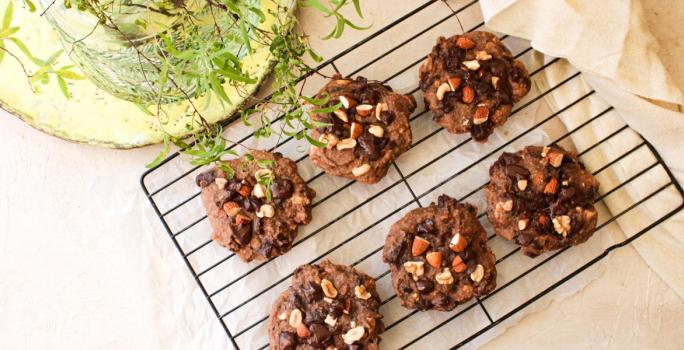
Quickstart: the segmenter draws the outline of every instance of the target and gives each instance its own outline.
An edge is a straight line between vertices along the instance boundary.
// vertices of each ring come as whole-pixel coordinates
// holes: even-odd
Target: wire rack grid
[[[534,87],[530,94],[515,107],[510,121],[483,145],[464,135],[450,135],[430,121],[430,114],[421,103],[411,119],[414,141],[411,149],[394,163],[387,177],[378,184],[370,186],[326,175],[311,165],[300,141],[287,138],[270,147],[297,161],[300,173],[318,193],[314,203],[314,222],[301,229],[290,253],[268,261],[245,264],[234,254],[211,242],[210,229],[193,180],[200,169],[186,165],[176,153],[141,177],[144,192],[234,347],[240,349],[263,349],[268,347],[266,324],[270,304],[288,285],[295,267],[304,263],[315,263],[325,258],[357,267],[376,278],[386,327],[382,345],[386,349],[474,347],[492,334],[491,330],[577,276],[613,251],[649,232],[684,208],[684,192],[652,145],[622,122],[610,106],[606,105],[583,81],[581,75],[562,60],[545,57],[534,51],[522,40],[501,35],[502,39],[529,69]],[[570,250],[565,249],[532,259],[522,256],[516,246],[494,235],[484,216],[485,201],[483,191],[489,166],[504,151],[513,151],[534,143],[555,143],[576,150],[580,158],[602,183],[597,204],[600,217],[596,233],[588,242]],[[481,210],[479,218],[489,233],[489,243],[497,257],[498,287],[490,294],[467,303],[448,313],[410,311],[401,307],[391,287],[388,267],[380,260],[384,236],[391,224],[411,209],[427,205],[442,193],[476,204]],[[484,26],[477,1],[447,1],[429,0],[323,64],[317,69],[349,76],[362,75],[384,81],[403,93],[413,94],[418,102],[423,100],[417,85],[417,69],[438,35],[453,35],[457,28],[465,26],[468,31],[480,29]],[[232,119],[227,130],[241,136],[241,143],[259,145],[259,141]],[[377,52],[372,60],[360,63],[355,58],[364,52]]]

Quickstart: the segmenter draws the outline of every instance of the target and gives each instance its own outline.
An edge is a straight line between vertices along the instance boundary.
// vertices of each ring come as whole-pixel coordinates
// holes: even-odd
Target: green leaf
[[[30,12],[35,12],[36,8],[35,4],[30,0],[24,0],[24,2],[27,6]]]
[[[211,72],[209,76],[212,89],[221,99],[229,103],[231,103],[230,99],[227,95],[224,89],[215,72]]]
[[[259,18],[259,22],[261,23],[265,22],[266,18],[266,17],[263,12],[259,8],[253,7],[249,6],[251,7],[248,7],[248,10],[256,14]]]
[[[217,167],[225,173],[228,179],[230,179],[234,178],[235,174],[235,172],[234,170],[228,163],[224,162],[218,162],[217,165]]]
[[[305,96],[304,95],[300,96],[302,99],[311,104],[316,106],[320,106],[326,104],[329,100],[330,96],[327,94],[320,98],[318,99]]]
[[[17,46],[27,58],[29,58],[32,62],[38,66],[44,66],[45,62],[33,56],[26,45],[20,40],[16,38],[8,38],[8,40],[9,40]]]
[[[273,160],[267,159],[259,159],[261,160],[257,160],[257,165],[261,168],[267,169],[272,168],[275,166],[275,162]]]
[[[61,55],[63,53],[63,49],[60,49],[51,55],[45,62],[43,66],[52,66],[57,60]]]
[[[62,77],[58,75],[57,78],[58,84],[61,91],[68,101],[69,98],[70,100],[70,96],[66,82]]]
[[[343,103],[339,102],[336,104],[328,107],[312,110],[311,113],[320,114],[326,114],[331,113],[341,108]]]
[[[3,19],[1,29],[8,29],[11,24],[13,13],[13,1],[9,1],[8,5],[6,8]]]
[[[134,21],[134,24],[142,28],[143,29],[147,29],[147,21],[143,19],[139,18]]]
[[[327,144],[323,142],[318,141],[312,138],[309,134],[305,134],[305,137],[308,142],[314,146],[319,148],[326,147]]]
[[[217,71],[223,75],[224,76],[234,81],[238,81],[243,82],[248,84],[252,84],[256,82],[256,79],[251,78],[242,74],[242,73],[235,70],[231,68],[227,68],[225,69],[218,69]]]
[[[360,5],[360,0],[352,0],[356,11],[359,16],[359,17],[364,18],[363,15]]]
[[[169,134],[165,133],[164,134],[164,145],[155,159],[150,163],[145,166],[148,168],[152,168],[156,167],[168,156],[170,149]]]
[[[74,72],[64,68],[60,68],[62,69],[57,70],[56,73],[59,77],[72,80],[82,80],[86,78]]]
[[[14,34],[19,31],[20,28],[18,27],[11,27],[4,29],[1,31],[0,32],[0,38],[6,38]]]
[[[318,0],[307,0],[304,4],[304,6],[311,7],[316,9],[323,13],[328,15],[328,16],[332,14],[331,10],[330,10],[319,2]]]
[[[253,50],[252,49],[250,40],[243,17],[240,17],[239,24],[239,31],[243,42],[247,48],[247,49],[250,54]]]

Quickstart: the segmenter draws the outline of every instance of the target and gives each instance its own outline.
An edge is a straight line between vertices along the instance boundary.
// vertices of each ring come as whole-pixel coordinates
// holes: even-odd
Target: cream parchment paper
[[[0,121],[9,131],[0,140],[6,161],[0,174],[0,309],[0,334],[5,348],[206,349],[230,349],[225,333],[139,187],[137,176],[145,163],[154,157],[156,149],[115,152],[61,142],[16,123],[8,116]],[[527,144],[557,141],[580,152],[624,126],[625,116],[617,107],[625,96],[605,94],[614,86],[602,86],[586,75],[571,78],[578,71],[569,64],[529,51],[520,56],[530,71],[546,68],[533,76],[534,90],[518,106],[523,108],[485,144],[468,143],[450,152],[467,137],[439,132],[426,114],[411,122],[417,146],[397,160],[397,165],[379,185],[365,186],[322,175],[311,183],[320,199],[333,195],[316,207],[314,222],[301,230],[295,250],[263,267],[229,259],[200,277],[215,303],[220,314],[236,309],[223,319],[234,334],[245,332],[237,340],[247,350],[265,345],[263,320],[273,299],[290,283],[287,277],[298,264],[310,262],[321,254],[339,263],[351,264],[377,278],[381,298],[388,300],[393,293],[378,252],[391,223],[418,204],[405,186],[410,185],[424,206],[441,193],[461,197],[487,181],[487,168],[498,155],[497,148],[538,123],[543,123],[504,149],[512,152]],[[387,79],[397,91],[410,92],[416,87],[417,65],[392,78],[396,72],[428,53],[438,35],[452,35],[460,31],[460,24],[452,18],[413,39],[413,35],[450,12],[438,1],[395,29],[379,37],[336,63],[343,74],[351,74],[366,62],[404,41],[408,44],[359,73],[373,79]],[[638,231],[642,224],[652,221],[647,212],[630,223],[606,224],[589,242],[569,250],[482,302],[493,319],[500,317],[613,244]],[[394,349],[442,322],[446,323],[414,344],[412,348],[444,348],[460,341],[490,323],[479,305],[467,304],[450,313],[423,312],[402,320],[409,313],[391,299],[382,309],[387,326],[395,324],[384,336],[383,349]],[[467,348],[481,346],[534,311],[542,315],[551,303],[558,305],[596,279],[607,280],[605,263],[599,263],[473,342]],[[674,327],[660,318],[677,319],[677,305],[651,309],[653,282],[612,291],[617,303],[627,299],[634,288],[649,296],[644,313],[656,324],[621,321],[642,338],[667,339],[668,344],[681,340]],[[186,252],[193,267],[200,272],[228,257],[229,252],[208,241],[211,231],[205,219],[176,237]],[[601,224],[635,198],[659,185],[664,175],[655,169],[649,176],[617,193],[599,207]],[[581,157],[590,170],[596,170],[640,143],[637,134],[627,131]],[[619,164],[597,175],[605,191],[650,163],[649,153],[641,149]],[[386,9],[387,1],[369,1],[367,10],[377,29],[422,4],[411,1],[397,2],[396,8]],[[166,212],[196,193],[192,172],[154,198]],[[515,253],[500,263],[498,285],[503,286],[550,255],[531,260]],[[205,214],[197,197],[165,216],[171,230],[176,233]],[[188,164],[175,160],[145,180],[152,191],[188,169]],[[328,58],[371,32],[363,32],[339,41],[314,43]],[[478,3],[461,12],[460,19],[466,30],[477,26],[483,19]],[[303,19],[314,38],[329,29],[330,19],[307,20],[306,13]],[[507,256],[516,246],[495,237],[490,243],[498,259]],[[586,299],[567,314],[575,318],[595,313],[593,299]],[[290,143],[278,149],[295,160],[305,155],[305,144]],[[516,55],[525,51],[529,43],[510,37],[505,42]],[[307,180],[317,175],[316,169],[305,159],[299,163],[299,170]],[[678,257],[655,249],[652,258],[662,264]],[[236,124],[226,131],[233,137],[246,136],[250,129]],[[465,199],[483,209],[484,197],[480,191]],[[551,321],[549,327],[579,336],[585,335]],[[232,279],[255,268],[250,277],[225,287]],[[560,140],[567,133],[600,114],[591,124]],[[274,288],[241,306],[248,298],[274,284]],[[658,111],[641,106],[634,118]],[[655,143],[661,131],[655,128],[651,134],[640,131]],[[319,79],[306,84],[310,92],[322,85]],[[668,207],[643,206],[656,215]],[[455,9],[472,1],[449,0]],[[258,147],[273,146],[273,140],[254,143]],[[634,245],[644,244],[654,231],[636,241]],[[678,159],[674,148],[662,154]],[[655,203],[668,204],[668,192]],[[555,86],[554,92],[539,99],[540,94]],[[506,344],[508,348],[521,347],[520,343]],[[482,160],[479,166],[469,167],[475,160]],[[659,245],[677,244],[663,239]],[[676,128],[667,138],[676,139]],[[408,178],[402,182],[398,169]]]
[[[490,243],[498,259],[513,254],[497,266],[499,273],[498,284],[504,288],[482,302],[483,308],[471,301],[449,313],[427,312],[414,314],[400,306],[393,293],[386,265],[382,263],[380,250],[390,225],[409,210],[420,205],[427,205],[443,192],[460,199],[486,182],[488,167],[503,150],[515,151],[529,144],[560,143],[583,154],[582,159],[592,171],[600,169],[622,154],[639,145],[640,137],[630,130],[610,136],[626,125],[616,111],[587,84],[572,65],[527,49],[529,42],[508,37],[505,42],[533,73],[533,91],[516,107],[520,110],[484,144],[465,142],[467,135],[452,135],[437,129],[426,112],[411,122],[415,147],[398,159],[395,168],[377,185],[350,184],[347,180],[324,176],[305,158],[298,163],[300,171],[318,193],[313,222],[300,230],[296,245],[291,252],[264,265],[257,263],[244,264],[217,245],[207,242],[211,230],[206,219],[177,237],[184,251],[194,251],[189,259],[198,272],[220,263],[199,278],[209,292],[229,330],[237,336],[240,347],[252,349],[265,345],[266,324],[264,318],[277,295],[288,286],[290,273],[300,264],[320,261],[318,257],[328,258],[338,263],[351,264],[377,278],[381,298],[388,301],[381,310],[389,327],[384,337],[383,348],[396,349],[420,337],[411,347],[419,349],[428,346],[440,348],[458,343],[487,325],[490,317],[496,320],[585,263],[608,247],[640,231],[640,225],[625,225],[620,221],[604,224],[609,218],[625,209],[627,203],[633,203],[632,192],[640,188],[642,197],[658,187],[666,177],[658,168],[649,173],[648,179],[628,184],[605,200],[607,206],[599,205],[601,228],[589,242],[563,253],[548,263],[535,267],[552,254],[531,260],[515,252],[515,246],[496,237]],[[429,50],[438,35],[454,35],[454,20],[432,30],[370,66],[357,71],[362,64],[354,56],[341,59],[336,65],[342,74],[361,74],[372,79],[389,79],[388,83],[402,93],[416,89],[417,67],[393,74]],[[564,288],[520,311],[504,325],[486,333],[467,346],[474,347],[485,343],[531,312],[542,310],[551,302],[561,300],[600,276],[604,268],[599,265],[567,283]],[[644,160],[653,160],[647,148],[640,148],[622,162],[598,174],[604,193],[609,191],[640,170]],[[204,215],[200,200],[195,198],[165,217],[173,232],[180,230]],[[192,179],[194,172],[156,197],[164,212],[196,191]],[[364,52],[380,53],[401,41],[389,34],[358,49]],[[151,188],[164,183],[164,177],[184,172],[184,164],[174,162],[164,171],[149,178]],[[301,159],[307,146],[301,142],[288,142],[277,149],[292,159]],[[465,9],[459,19],[465,28],[471,28],[483,19],[478,7]],[[484,210],[485,201],[481,190],[464,199]],[[249,130],[236,123],[228,131],[234,139],[248,134]],[[650,219],[642,213],[631,211],[628,216],[635,222],[648,223]],[[444,16],[444,8],[438,3],[424,15]],[[273,142],[248,140],[256,147],[274,146]],[[307,82],[309,92],[315,92],[322,81]],[[420,112],[423,108],[421,93],[416,93]],[[611,138],[599,147],[591,147],[604,138]],[[666,213],[668,206],[655,209],[658,214]],[[453,7],[466,3],[454,1]],[[515,142],[502,146],[514,137]],[[404,29],[412,34],[416,28]],[[416,200],[407,186],[418,196]]]

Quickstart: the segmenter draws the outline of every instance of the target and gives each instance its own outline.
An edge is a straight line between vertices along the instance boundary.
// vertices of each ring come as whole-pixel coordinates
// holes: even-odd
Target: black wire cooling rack
[[[534,51],[523,40],[502,36],[502,40],[529,69],[534,87],[528,96],[515,107],[511,119],[484,144],[475,143],[466,135],[451,135],[435,125],[422,104],[411,118],[414,141],[411,149],[396,161],[387,177],[378,184],[371,186],[325,175],[311,165],[301,142],[291,139],[279,140],[272,148],[297,161],[300,173],[318,193],[314,203],[313,223],[301,228],[292,250],[285,255],[265,262],[244,263],[232,253],[211,242],[210,228],[193,179],[200,169],[189,166],[175,153],[157,167],[146,172],[141,179],[143,190],[233,345],[240,349],[263,349],[268,347],[266,324],[270,304],[287,285],[296,266],[329,258],[337,263],[350,264],[376,277],[386,328],[381,346],[388,349],[474,347],[495,335],[491,330],[591,267],[615,249],[625,246],[671,217],[684,207],[684,192],[652,145],[631,129],[584,83],[580,74],[562,60],[545,57]],[[487,182],[489,166],[502,152],[520,150],[525,144],[556,143],[576,150],[584,163],[601,181],[598,230],[587,243],[531,259],[521,255],[516,246],[492,234],[490,225],[484,218],[485,199],[482,191]],[[479,217],[490,234],[489,242],[497,258],[498,286],[491,294],[460,306],[452,312],[420,312],[403,309],[392,291],[388,268],[381,260],[382,243],[389,226],[409,210],[426,205],[442,193],[476,204],[481,210]],[[417,86],[417,69],[439,35],[454,35],[464,26],[472,31],[484,26],[477,1],[444,1],[430,0],[321,65],[319,70],[351,76],[360,75],[385,81],[402,93],[411,93],[421,102],[422,97]],[[242,138],[239,142],[264,147],[234,118],[227,130]],[[370,54],[375,59],[359,63],[356,57]]]

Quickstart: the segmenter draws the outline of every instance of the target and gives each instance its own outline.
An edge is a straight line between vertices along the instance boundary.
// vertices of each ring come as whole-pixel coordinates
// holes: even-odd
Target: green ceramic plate
[[[144,113],[135,104],[115,97],[101,90],[88,80],[69,81],[69,89],[74,97],[68,100],[64,98],[56,83],[40,85],[41,91],[33,93],[18,63],[7,56],[0,64],[0,76],[2,80],[0,87],[0,106],[32,126],[46,133],[71,141],[115,148],[133,148],[161,142],[163,138],[157,118]],[[57,33],[43,17],[20,8],[20,2],[13,0],[0,0],[0,13],[4,11],[10,1],[15,2],[14,25],[19,25],[21,29],[15,35],[27,44],[36,57],[47,57],[62,48]],[[201,113],[210,122],[217,122],[226,119],[241,107],[246,98],[233,87],[226,83],[224,87],[233,105],[221,105],[217,98],[212,98],[207,109]],[[187,136],[195,130],[188,130],[187,125],[192,124],[188,113],[191,109],[189,101],[165,105],[164,109],[168,112],[169,119],[164,126],[165,130],[177,136]],[[242,60],[243,67],[261,82],[269,73],[273,61],[267,46],[252,42],[253,52]],[[260,27],[269,31],[276,18],[271,13],[278,13],[282,18],[281,23],[286,23],[288,17],[293,15],[294,2],[290,0],[261,0],[262,11],[267,15],[266,21]],[[202,98],[192,100],[195,105],[204,106],[207,102]],[[71,64],[67,55],[63,55],[59,64]],[[251,94],[255,93],[259,84],[249,86]]]

